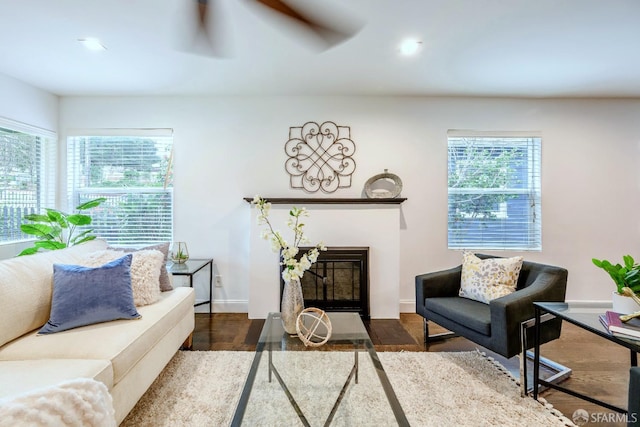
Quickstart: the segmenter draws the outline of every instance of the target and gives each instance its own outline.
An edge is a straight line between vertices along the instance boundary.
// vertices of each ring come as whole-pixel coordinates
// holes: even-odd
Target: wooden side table
[[[168,263],[167,268],[168,272],[175,276],[189,276],[189,286],[193,288],[193,278],[196,274],[204,269],[208,264],[209,268],[209,300],[196,299],[194,306],[198,306],[206,304],[209,304],[209,313],[212,314],[212,305],[213,301],[212,297],[213,279],[213,259],[193,259],[189,258],[185,263]]]

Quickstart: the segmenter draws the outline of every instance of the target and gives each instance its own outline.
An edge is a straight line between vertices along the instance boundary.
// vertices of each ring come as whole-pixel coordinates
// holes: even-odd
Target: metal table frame
[[[189,276],[189,286],[193,288],[193,276],[203,269],[208,265],[209,267],[209,299],[207,300],[196,302],[193,307],[196,307],[202,305],[209,304],[209,314],[212,314],[213,296],[213,258],[205,259],[191,259],[191,258],[184,263],[175,263],[166,266],[169,273],[175,276]]]
[[[252,364],[231,423],[232,427],[241,426],[243,417],[256,376],[262,355],[266,347],[268,351],[269,375],[268,379],[271,383],[271,374],[273,373],[304,426],[309,426],[306,418],[291,395],[286,385],[279,375],[272,363],[271,354],[273,347],[278,351],[278,343],[267,338],[272,322],[281,322],[280,313],[270,313],[265,322]],[[353,379],[358,383],[358,355],[360,351],[366,350],[375,368],[382,388],[386,396],[397,423],[401,427],[409,427],[409,423],[404,412],[377,356],[373,345],[367,334],[364,338],[353,338],[333,342],[346,344],[351,342],[354,346],[354,364],[331,411],[325,423],[325,427],[330,425],[347,388]],[[339,315],[353,315],[354,320],[361,322],[359,315],[355,313],[335,313]],[[279,342],[286,342],[287,338],[285,333]],[[334,313],[328,313],[330,317]],[[362,325],[365,334],[364,325]]]
[[[272,382],[272,373],[277,380],[297,414],[300,420],[305,427],[309,427],[311,426],[286,384],[278,372],[276,367],[273,363],[272,358],[272,343],[270,342],[268,346],[269,350],[268,351],[269,358],[268,363],[269,368],[268,373],[268,381]],[[358,384],[358,350],[354,349],[354,364],[326,420],[324,425],[326,426],[330,425],[335,415],[351,381],[355,378],[355,384]]]
[[[640,351],[640,343],[618,338],[610,334],[602,328],[598,329],[580,321],[562,312],[562,308],[566,309],[569,305],[565,303],[550,303],[534,302],[535,316],[535,324],[534,328],[535,335],[534,358],[534,380],[533,395],[534,399],[538,399],[539,384],[565,393],[616,412],[626,414],[627,410],[600,400],[550,382],[539,378],[540,358],[540,323],[542,317],[545,313],[569,322],[589,332],[593,333],[630,350],[630,360],[631,366],[637,366],[637,352]],[[599,316],[595,312],[593,316]]]
[[[528,387],[527,365],[527,361],[534,360],[534,356],[533,352],[527,350],[528,335],[528,331],[537,324],[535,318],[521,323],[521,349],[519,370],[520,374],[521,396],[523,397],[533,390],[534,384]],[[545,380],[549,382],[558,383],[571,376],[572,369],[544,357],[539,356],[540,364],[550,371],[555,372]],[[548,313],[541,316],[540,323],[556,318]]]

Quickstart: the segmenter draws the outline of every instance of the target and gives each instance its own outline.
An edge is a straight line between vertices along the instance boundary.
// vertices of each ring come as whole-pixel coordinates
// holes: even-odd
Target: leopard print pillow
[[[470,252],[463,252],[463,259],[460,291],[459,296],[475,300],[480,302],[487,303],[492,300],[509,294],[515,291],[520,271],[522,267],[523,257],[519,256],[510,258],[491,258],[482,260]]]

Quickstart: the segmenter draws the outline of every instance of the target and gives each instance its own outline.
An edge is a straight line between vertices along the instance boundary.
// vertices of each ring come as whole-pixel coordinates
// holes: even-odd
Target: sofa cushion
[[[425,306],[427,310],[435,313],[451,321],[462,325],[483,335],[491,336],[491,320],[490,305],[469,299],[456,297],[442,297],[440,298],[425,298]]]
[[[159,280],[161,268],[164,264],[164,256],[160,251],[154,250],[141,250],[130,253],[132,257],[131,268],[131,286],[133,294],[134,306],[142,306],[154,303],[160,298],[160,292]],[[81,265],[92,267],[97,267],[122,257],[126,252],[110,250],[92,252],[86,258],[86,260],[80,262]]]
[[[472,299],[480,302],[487,303],[494,299],[510,294],[516,290],[519,274],[522,267],[523,257],[480,259],[471,252],[464,252],[461,276],[461,284],[459,292],[459,296]]]
[[[113,382],[115,386],[141,358],[164,337],[169,330],[188,314],[193,312],[194,296],[193,289],[188,287],[178,287],[171,291],[162,293],[158,303],[138,308],[141,319],[134,321],[119,320],[77,328],[50,335],[37,335],[33,332],[11,342],[0,348],[0,360],[73,359],[94,359],[111,361],[114,374]]]
[[[140,315],[134,306],[130,270],[133,255],[129,254],[96,268],[86,267],[76,265],[54,264],[54,285],[50,318],[40,330],[38,334],[50,334],[82,326],[121,319],[138,319]]]
[[[49,317],[52,292],[53,263],[74,264],[86,254],[93,251],[105,249],[107,245],[105,241],[96,239],[79,245],[64,249],[34,254],[0,261],[0,326],[0,346],[28,332],[41,327]]]
[[[24,360],[0,361],[0,398],[26,392],[39,388],[54,385],[64,381],[76,378],[90,378],[104,383],[110,391],[113,386],[113,370],[111,364],[108,360],[75,359],[40,359],[38,360]]]

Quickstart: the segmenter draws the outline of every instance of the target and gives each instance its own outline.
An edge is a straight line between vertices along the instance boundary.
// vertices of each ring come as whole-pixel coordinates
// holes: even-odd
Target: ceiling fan
[[[295,23],[300,28],[316,37],[323,45],[325,49],[332,47],[345,41],[352,37],[359,31],[361,26],[352,19],[347,21],[336,19],[329,22],[318,14],[298,6],[292,6],[290,2],[279,0],[247,0]],[[220,35],[218,31],[214,36],[211,19],[218,0],[189,0],[194,2],[196,9],[196,28],[198,33],[207,36],[212,47],[220,43]],[[214,55],[217,49],[213,49]]]

